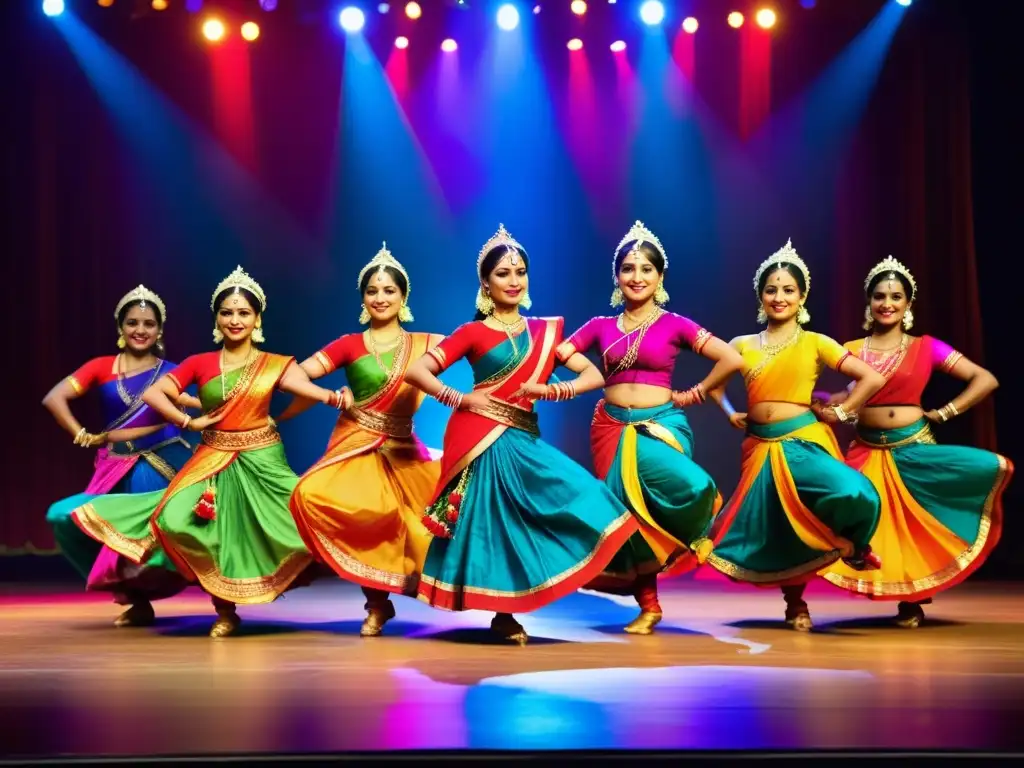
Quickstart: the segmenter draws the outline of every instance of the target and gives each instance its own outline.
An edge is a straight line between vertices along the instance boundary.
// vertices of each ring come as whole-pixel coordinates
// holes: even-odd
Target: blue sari
[[[192,454],[193,446],[183,438],[179,428],[166,423],[160,430],[137,440],[106,445],[97,452],[94,474],[84,492],[51,504],[46,516],[62,553],[86,580],[88,590],[115,591],[115,601],[128,604],[137,600],[169,597],[181,591],[187,585],[161,551],[143,566],[137,565],[104,546],[78,527],[71,512],[101,495],[116,493],[142,493],[164,489]],[[176,365],[162,360],[152,369],[99,385],[100,405],[107,424],[102,432],[156,426],[164,419],[142,401],[142,394],[163,374],[173,369]]]
[[[492,405],[481,411],[458,410],[452,415],[445,433],[441,477],[424,523],[435,534],[428,551],[419,586],[418,599],[448,611],[477,609],[511,613],[534,610],[580,588],[600,573],[638,527],[632,515],[607,487],[584,468],[542,440],[531,402],[513,401],[511,396],[524,383],[547,383],[554,368],[554,349],[561,340],[562,319],[528,319],[528,329],[514,341],[480,323],[467,324],[429,353],[444,367],[467,353],[459,347],[472,346],[476,353],[470,356],[476,391],[489,394]]]

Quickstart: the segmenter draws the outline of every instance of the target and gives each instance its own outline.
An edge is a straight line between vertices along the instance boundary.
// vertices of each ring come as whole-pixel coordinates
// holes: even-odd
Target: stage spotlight
[[[97,4],[102,7],[111,7],[115,0],[97,0]]]
[[[800,5],[806,9],[810,9],[814,8],[816,4],[816,0],[800,0]]]
[[[243,39],[250,42],[254,41],[260,36],[260,29],[257,23],[251,21],[243,23],[240,30]]]
[[[420,6],[417,2],[408,2],[405,7],[405,12],[408,18],[412,19],[416,19],[420,18],[422,14],[422,10]]]
[[[583,47],[583,43],[579,38],[574,38],[567,42],[567,48],[571,51],[580,51]]]
[[[730,13],[727,19],[729,25],[734,28],[738,29],[744,24],[744,18],[743,14],[737,11],[735,11]]]
[[[216,18],[212,18],[205,21],[202,26],[202,32],[205,38],[211,42],[218,42],[225,37],[226,29],[222,21]]]
[[[52,17],[58,16],[64,12],[65,8],[64,0],[43,0],[42,8],[43,13],[47,16]]]
[[[441,47],[442,51],[448,53],[455,52],[458,46],[455,40],[450,38],[447,38],[442,42]]]
[[[406,49],[409,45],[409,41],[407,37],[403,36],[398,36],[395,41],[395,47],[399,49]]]
[[[584,15],[587,10],[587,3],[583,0],[573,0],[570,6],[572,12],[577,15]]]
[[[621,40],[617,40],[610,45],[610,50],[617,53],[626,50],[626,43]]]
[[[764,8],[758,10],[755,17],[757,24],[764,29],[769,29],[775,25],[777,19],[776,14],[772,9]]]
[[[365,17],[362,10],[354,6],[350,6],[343,9],[339,15],[339,23],[343,30],[349,33],[355,33],[361,31],[365,23]]]
[[[497,16],[497,23],[500,28],[507,31],[513,30],[518,26],[519,20],[519,13],[515,6],[511,4],[504,4],[498,9]]]
[[[278,0],[260,0],[260,4],[261,8],[265,11],[270,12],[276,9],[278,4]]]
[[[640,8],[640,17],[644,24],[649,25],[655,25],[660,24],[663,20],[665,15],[665,11],[663,3],[656,0],[647,0]]]
[[[699,25],[697,19],[693,17],[687,17],[682,24],[682,29],[686,32],[690,34],[694,34],[697,30]]]
[[[187,11],[191,13],[196,13],[200,11],[202,7],[202,0],[186,0],[185,6]],[[267,2],[273,2],[276,8],[276,0],[267,0]]]
[[[541,11],[541,6],[538,4],[533,7],[533,12],[535,15],[540,13]]]
[[[896,0],[898,4],[902,6],[907,7],[911,5],[912,0]]]
[[[387,2],[383,2],[378,4],[378,12],[382,14],[387,14],[390,10],[390,6]]]
[[[162,11],[167,9],[168,5],[167,0],[152,0],[151,5],[152,9],[158,11]]]

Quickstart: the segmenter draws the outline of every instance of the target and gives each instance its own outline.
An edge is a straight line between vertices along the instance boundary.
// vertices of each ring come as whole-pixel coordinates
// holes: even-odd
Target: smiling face
[[[150,351],[159,339],[161,327],[160,322],[154,307],[150,303],[143,306],[139,303],[134,303],[126,311],[120,327],[121,334],[125,340],[126,349],[135,354],[141,355]]]
[[[376,271],[370,275],[363,291],[363,302],[365,307],[373,320],[379,323],[388,323],[397,316],[404,302],[405,297],[403,291],[387,269]]]
[[[656,255],[652,254],[642,243],[631,247],[622,260],[617,271],[618,285],[626,300],[632,304],[643,304],[654,296],[662,279]]]
[[[798,281],[789,270],[784,267],[776,267],[767,274],[761,293],[762,306],[770,322],[781,324],[795,317],[804,301],[804,297]]]
[[[905,314],[911,303],[909,294],[903,281],[894,273],[889,273],[877,281],[871,291],[869,299],[872,320],[876,327],[883,330],[903,322]]]
[[[526,295],[528,287],[528,269],[527,264],[521,253],[514,249],[508,248],[498,259],[490,273],[482,280],[482,284],[496,306],[503,309],[511,309],[519,305]]]
[[[226,340],[236,343],[241,342],[250,337],[257,326],[259,316],[254,307],[243,293],[239,291],[231,291],[222,300],[218,309],[216,320],[216,325]]]

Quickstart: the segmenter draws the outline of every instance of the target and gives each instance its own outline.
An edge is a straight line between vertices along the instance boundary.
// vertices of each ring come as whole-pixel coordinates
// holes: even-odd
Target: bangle
[[[554,384],[548,384],[546,393],[543,397],[544,400],[558,402],[572,399],[576,397],[575,382],[570,380],[569,382],[558,382]]]
[[[854,420],[854,416],[847,413],[841,404],[838,404],[833,406],[829,406],[833,411],[841,423],[848,423]]]
[[[464,394],[446,385],[445,385],[433,396],[440,404],[457,411],[461,405]]]
[[[340,389],[331,392],[327,404],[334,408],[341,410],[343,401],[342,390]]]
[[[181,429],[184,430],[188,429],[188,427],[192,419],[191,415],[185,414],[184,418],[181,425]]]
[[[79,445],[82,439],[87,433],[87,429],[83,426],[76,434],[72,444]]]
[[[939,409],[938,413],[942,422],[946,422],[956,416],[961,414],[952,401],[945,406]]]

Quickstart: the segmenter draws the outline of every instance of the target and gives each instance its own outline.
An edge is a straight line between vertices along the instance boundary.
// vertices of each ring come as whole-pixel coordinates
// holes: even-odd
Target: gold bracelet
[[[73,441],[73,444],[78,445],[80,444],[82,439],[87,433],[87,429],[83,426],[76,434]]]
[[[186,414],[180,427],[183,431],[187,429],[192,419],[191,415]]]

